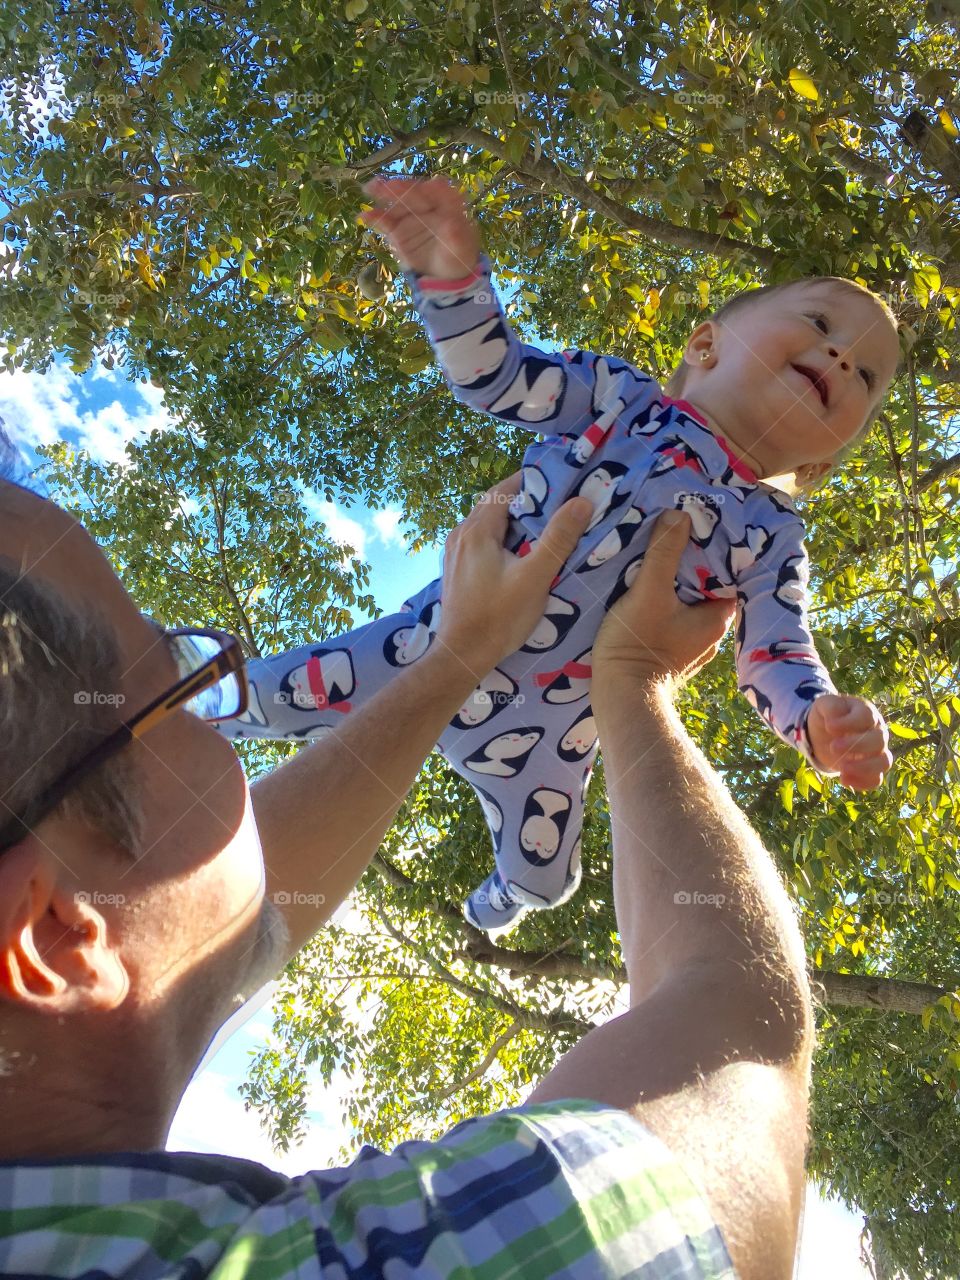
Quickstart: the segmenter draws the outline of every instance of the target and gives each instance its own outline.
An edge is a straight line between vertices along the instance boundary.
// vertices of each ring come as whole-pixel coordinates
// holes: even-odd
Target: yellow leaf
[[[697,287],[699,297],[702,308],[706,308],[708,304],[710,288],[708,280],[699,280]]]
[[[156,290],[157,286],[153,274],[149,257],[141,251],[135,251],[135,255],[138,273],[142,281],[152,290]]]
[[[781,802],[785,810],[792,815],[793,811],[793,796],[795,785],[793,779],[785,779],[780,783],[779,790],[779,794]]]
[[[939,115],[940,122],[946,133],[950,136],[955,138],[960,137],[960,132],[957,128],[948,110],[945,108],[940,110]]]
[[[454,83],[458,83],[465,86],[469,86],[473,81],[475,77],[474,69],[470,65],[454,63],[449,66],[445,71],[445,75],[448,80]]]
[[[796,93],[809,100],[818,101],[819,97],[818,91],[809,74],[797,68],[792,68],[789,73],[789,83]]]
[[[708,153],[712,153],[714,150],[714,144],[706,142],[702,142],[698,144],[701,151]]]
[[[919,733],[905,725],[894,722],[888,722],[888,728],[897,736],[909,739],[915,739],[920,737]]]
[[[951,872],[944,872],[943,877],[945,884],[956,892],[960,892],[960,878],[959,878]]]

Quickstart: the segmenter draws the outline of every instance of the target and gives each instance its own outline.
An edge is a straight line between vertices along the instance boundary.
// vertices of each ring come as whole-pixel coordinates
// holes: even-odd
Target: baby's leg
[[[496,860],[496,871],[468,898],[464,909],[467,920],[485,930],[498,930],[514,923],[529,906],[544,908],[560,904],[575,892],[580,880],[580,840],[585,792],[596,750],[596,735],[591,709],[583,704],[529,707],[522,699],[511,703],[486,733],[466,732],[451,725],[440,739],[440,747],[462,775],[475,786],[490,829]]]
[[[227,738],[303,739],[317,737],[341,724],[352,709],[363,704],[402,669],[426,653],[439,627],[441,579],[437,579],[408,601],[400,612],[383,616],[344,635],[247,663],[250,701],[245,714],[215,726]]]

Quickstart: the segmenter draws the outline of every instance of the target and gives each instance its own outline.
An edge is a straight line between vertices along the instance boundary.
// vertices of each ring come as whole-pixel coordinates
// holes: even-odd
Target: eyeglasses
[[[135,739],[140,738],[176,709],[183,708],[207,721],[220,721],[244,714],[248,704],[248,689],[244,655],[236,636],[216,630],[158,628],[163,643],[168,645],[180,673],[180,680],[131,719],[124,722],[89,753],[57,777],[47,789],[0,829],[0,853],[14,845],[57,806],[74,787],[94,769]]]

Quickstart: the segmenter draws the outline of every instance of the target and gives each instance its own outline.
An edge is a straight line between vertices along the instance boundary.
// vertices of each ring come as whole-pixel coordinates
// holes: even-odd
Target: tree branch
[[[272,376],[288,356],[301,347],[308,341],[310,334],[303,332],[289,341],[264,372],[263,376],[264,380]]]
[[[582,1035],[593,1028],[593,1024],[569,1017],[542,1014],[531,1009],[522,1007],[506,997],[467,984],[453,974],[432,955],[416,946],[402,931],[392,924],[381,908],[376,907],[377,914],[390,934],[437,973],[447,984],[469,998],[490,1003],[515,1020],[522,1028],[550,1032],[561,1030],[572,1031]]]
[[[439,1091],[435,1096],[435,1101],[441,1101],[461,1090],[474,1081],[482,1077],[495,1061],[500,1050],[512,1039],[524,1029],[518,1022],[514,1021],[509,1028],[496,1038],[481,1062],[462,1079]]]
[[[352,166],[322,166],[310,171],[315,180],[357,181],[391,161],[405,150],[430,145],[437,147],[467,144],[482,148],[511,166],[518,178],[531,190],[540,193],[544,186],[575,200],[619,225],[659,241],[695,252],[704,252],[723,257],[730,254],[746,256],[761,266],[771,266],[780,256],[777,251],[727,237],[680,226],[640,214],[628,206],[596,191],[581,178],[566,173],[550,160],[536,157],[532,147],[528,147],[520,163],[508,159],[506,142],[478,128],[451,121],[440,121],[410,133],[397,132],[393,141]],[[637,197],[657,198],[639,182],[635,187]]]
[[[218,498],[215,486],[211,486],[211,492],[217,540],[217,551],[224,587],[237,611],[237,621],[239,622],[251,656],[261,657],[260,651],[248,617],[233,586],[229,573],[226,558],[225,535],[225,523],[226,519],[225,500],[222,508]]]
[[[951,988],[917,982],[826,971],[821,969],[812,969],[810,975],[812,984],[823,991],[825,1003],[841,1007],[874,1009],[880,1011],[920,1015],[926,1007],[951,990]]]
[[[919,110],[911,110],[899,127],[900,135],[926,165],[935,172],[946,185],[956,194],[960,194],[960,153],[948,140],[946,133],[942,128],[931,124]]]
[[[514,100],[514,109],[519,118],[521,108],[522,97],[509,53],[508,43],[504,33],[499,4],[499,0],[492,0],[492,12],[496,34],[505,70]]]
[[[960,470],[960,452],[941,460],[919,477],[916,488],[918,492],[922,492],[936,484],[948,476]]]
[[[205,298],[222,285],[238,278],[240,273],[240,267],[236,266],[215,278],[210,280],[204,287],[195,294],[191,295],[189,299],[191,303],[199,301]]]
[[[592,982],[609,981],[622,986],[628,981],[624,966],[595,964],[551,952],[518,951],[493,943],[486,934],[470,926],[453,907],[445,903],[437,903],[434,908],[439,916],[449,919],[470,936],[465,948],[453,957],[464,961],[497,967],[512,975],[545,979],[569,979]],[[811,982],[823,991],[825,1003],[845,1007],[865,1008],[916,1015],[952,988],[905,980],[842,973],[810,967]],[[374,859],[387,880],[401,888],[417,888],[416,883],[391,864],[378,852]],[[403,939],[413,951],[412,943]]]

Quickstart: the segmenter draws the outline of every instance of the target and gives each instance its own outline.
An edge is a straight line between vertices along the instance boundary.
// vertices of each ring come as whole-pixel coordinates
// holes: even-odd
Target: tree
[[[563,344],[618,352],[665,378],[692,326],[739,288],[810,274],[851,275],[883,295],[901,318],[905,369],[872,436],[808,509],[818,643],[841,687],[873,698],[895,727],[898,763],[883,790],[853,797],[773,741],[736,693],[727,652],[683,697],[684,719],[775,856],[797,903],[822,996],[811,1167],[828,1187],[864,1209],[875,1257],[910,1277],[954,1275],[960,1061],[960,868],[957,863],[960,606],[956,574],[960,456],[957,426],[958,124],[952,100],[959,39],[954,6],[875,2],[688,6],[558,3],[403,0],[387,18],[363,0],[334,5],[222,0],[12,4],[3,0],[5,265],[0,286],[7,367],[43,368],[59,352],[80,370],[99,358],[160,384],[179,428],[131,449],[127,467],[103,467],[62,447],[49,451],[48,483],[59,499],[83,512],[141,603],[174,620],[211,619],[240,632],[250,653],[338,629],[364,580],[360,564],[350,574],[298,505],[295,480],[347,501],[399,500],[422,542],[444,535],[474,493],[514,467],[524,442],[451,401],[383,246],[357,222],[361,180],[381,169],[446,172],[468,190],[517,324]],[[357,894],[359,926],[326,930],[291,965],[275,1014],[283,1050],[259,1055],[246,1090],[282,1145],[301,1132],[309,1067],[353,1073],[352,1138],[387,1144],[511,1102],[612,1005],[622,975],[610,890],[609,825],[599,770],[591,791],[581,893],[555,912],[533,914],[499,947],[465,925],[456,906],[489,856],[480,814],[466,785],[431,760]],[[290,747],[247,750],[252,773]]]

